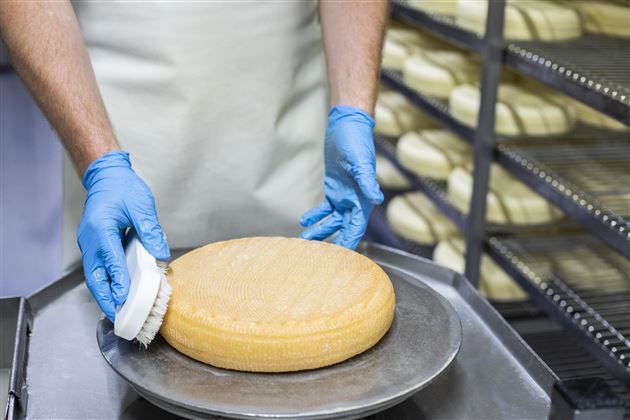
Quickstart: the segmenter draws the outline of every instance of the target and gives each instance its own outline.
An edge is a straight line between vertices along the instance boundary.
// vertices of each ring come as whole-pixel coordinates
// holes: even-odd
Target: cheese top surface
[[[217,366],[251,371],[286,371],[313,368],[335,363],[359,353],[375,344],[391,325],[394,309],[394,291],[387,274],[376,264],[360,254],[332,244],[291,238],[257,237],[213,243],[190,252],[172,262],[168,274],[173,291],[161,333],[169,343],[182,352],[194,358]]]

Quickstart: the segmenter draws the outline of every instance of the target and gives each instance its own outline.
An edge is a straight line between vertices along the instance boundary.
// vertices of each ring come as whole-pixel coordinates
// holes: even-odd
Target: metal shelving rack
[[[630,383],[630,327],[619,318],[630,320],[630,293],[598,296],[595,302],[587,292],[575,288],[570,279],[547,273],[542,277],[532,261],[517,257],[520,243],[505,236],[493,236],[488,240],[488,229],[485,225],[485,202],[488,186],[488,169],[494,159],[515,176],[559,207],[572,219],[603,242],[583,233],[579,238],[596,241],[600,249],[630,258],[630,206],[627,198],[612,197],[630,183],[630,144],[629,135],[579,127],[572,135],[550,139],[524,140],[496,138],[494,131],[494,107],[501,71],[504,65],[568,95],[625,124],[630,126],[630,48],[618,49],[623,41],[588,35],[571,42],[570,46],[536,42],[503,43],[502,35],[504,1],[490,1],[485,35],[481,36],[459,28],[451,18],[412,9],[399,0],[391,3],[391,16],[480,55],[482,63],[481,106],[477,128],[472,129],[460,123],[450,115],[446,104],[407,87],[397,72],[382,70],[381,80],[384,85],[403,94],[410,102],[474,147],[473,193],[469,215],[467,219],[449,203],[442,185],[410,173],[397,162],[391,140],[376,139],[377,149],[399,168],[415,188],[422,190],[457,225],[467,233],[466,274],[473,284],[478,284],[480,255],[485,249],[526,289],[535,303],[575,333],[577,338],[622,381]],[[620,313],[606,311],[607,305]],[[585,182],[595,177],[595,183]]]
[[[630,385],[630,305],[630,262],[619,254],[610,252],[606,245],[593,236],[581,233],[548,235],[542,241],[540,236],[490,237],[488,251],[507,273],[511,275],[536,303],[555,319],[578,336],[586,339],[582,342],[613,372]],[[581,267],[571,264],[576,260],[581,260]],[[596,284],[592,278],[594,273],[598,273]]]
[[[626,188],[630,183],[630,142],[625,135],[608,134],[605,139],[600,137],[602,131],[578,128],[576,134],[565,136],[560,140],[549,141],[545,144],[538,144],[534,142],[506,143],[498,145],[497,161],[523,182],[563,210],[566,214],[617,251],[630,259],[630,197]],[[590,137],[593,141],[584,140]]]
[[[552,320],[540,314],[519,319],[511,316],[512,312],[518,311],[518,307],[513,309],[506,306],[506,310],[498,310],[526,342],[543,360],[562,381],[588,381],[588,387],[592,390],[598,387],[603,381],[616,395],[612,396],[601,392],[591,392],[591,398],[597,403],[618,407],[618,411],[623,410],[623,419],[630,420],[630,387],[624,384],[611,375],[601,363],[588,352],[581,347],[579,342]],[[602,414],[601,418],[605,418]]]

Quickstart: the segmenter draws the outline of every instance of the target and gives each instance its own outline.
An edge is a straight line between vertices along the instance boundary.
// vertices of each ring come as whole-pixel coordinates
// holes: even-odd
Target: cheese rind
[[[238,239],[210,244],[190,252],[172,262],[168,273],[173,292],[161,331],[167,342],[181,352],[197,360],[219,367],[238,370],[262,372],[282,372],[318,368],[343,361],[372,347],[389,329],[394,316],[395,300],[392,283],[380,267],[362,255],[332,244],[289,238],[259,237]]]

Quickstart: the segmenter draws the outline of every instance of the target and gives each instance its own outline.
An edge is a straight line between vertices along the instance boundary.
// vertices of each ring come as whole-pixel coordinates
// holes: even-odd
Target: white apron
[[[322,199],[323,145],[327,102],[324,60],[316,2],[229,1],[215,2],[167,2],[77,2],[75,7],[105,104],[122,148],[129,151],[134,169],[147,183],[155,196],[159,218],[171,248],[192,247],[223,239],[257,235],[296,235],[300,233],[299,215]],[[79,261],[76,233],[86,193],[67,159],[64,171],[64,268],[69,269]]]

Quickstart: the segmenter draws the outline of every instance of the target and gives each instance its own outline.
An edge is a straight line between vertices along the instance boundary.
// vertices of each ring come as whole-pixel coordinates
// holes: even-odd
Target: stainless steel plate
[[[166,410],[188,417],[195,417],[216,415],[238,418],[286,418],[317,419],[339,417],[356,418],[380,411],[402,401],[437,378],[453,361],[460,347],[462,335],[461,323],[456,312],[446,300],[420,281],[388,272],[395,289],[397,302],[395,320],[390,330],[375,347],[349,360],[329,367],[303,372],[275,374],[247,373],[216,368],[196,361],[178,352],[158,336],[145,352],[137,344],[123,340],[114,335],[113,326],[106,318],[98,322],[97,339],[102,354],[112,368],[146,399]]]

